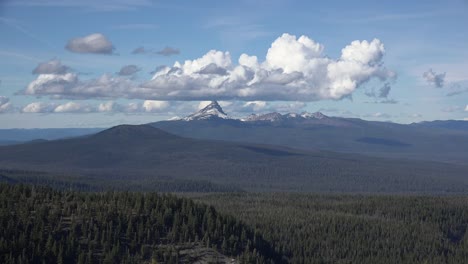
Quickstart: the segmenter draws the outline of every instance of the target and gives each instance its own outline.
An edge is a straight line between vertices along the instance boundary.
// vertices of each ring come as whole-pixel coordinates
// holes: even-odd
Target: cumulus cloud
[[[68,73],[63,75],[53,74],[41,74],[22,91],[20,93],[27,95],[44,96],[50,96],[51,98],[58,99],[70,98],[75,99],[104,98],[133,97],[140,98],[144,96],[138,94],[144,91],[137,89],[133,89],[134,85],[130,79],[123,77],[115,76],[108,74],[104,74],[98,78],[85,81],[79,80],[78,75],[74,73]]]
[[[125,65],[127,66],[123,66],[117,74],[121,76],[129,76],[134,74],[141,70],[138,66],[134,65]]]
[[[100,103],[96,109],[97,112],[120,113],[163,113],[174,110],[171,108],[178,106],[167,101],[146,100],[140,103],[133,102],[123,105],[117,103],[113,101],[111,101]]]
[[[263,111],[267,106],[267,102],[263,101],[248,101],[250,102],[245,102],[243,106],[243,110],[251,112],[256,112]]]
[[[68,102],[64,104],[62,104],[57,106],[54,110],[55,113],[76,113],[91,112],[94,110],[88,106],[84,105],[80,103],[74,102]]]
[[[104,54],[112,54],[114,50],[114,46],[103,34],[99,33],[95,33],[87,36],[70,39],[65,47],[69,51],[77,53],[83,53]]]
[[[169,107],[169,102],[163,101],[149,100],[145,100],[142,105],[142,108],[147,112],[159,112]]]
[[[10,111],[14,108],[13,107],[8,97],[2,96],[0,96],[0,113],[5,113]]]
[[[349,95],[361,85],[373,78],[384,81],[394,78],[395,74],[382,66],[382,59],[385,51],[382,43],[376,39],[370,42],[364,41],[355,41],[342,50],[342,55],[339,59],[333,60],[322,54],[324,47],[305,36],[297,37],[288,34],[284,34],[272,43],[264,62],[259,63],[257,57],[244,54],[240,56],[238,65],[232,64],[230,53],[212,50],[199,59],[188,60],[183,63],[176,62],[172,67],[166,67],[156,72],[151,81],[140,85],[159,94],[162,99],[172,98],[182,100],[215,98],[222,99],[236,99],[248,101],[263,100],[279,100],[310,101],[324,99],[341,99]],[[206,67],[215,68],[208,65],[215,65],[218,73],[220,68],[226,70],[227,75],[213,74],[203,74]]]
[[[29,95],[59,95],[67,93],[78,84],[78,76],[74,73],[68,73],[64,74],[40,74],[35,80],[31,82],[23,92],[24,94]]]
[[[27,105],[22,108],[21,112],[24,113],[86,113],[95,112],[95,108],[90,106],[75,102],[71,101],[70,102],[59,104],[51,102],[34,102]]]
[[[203,74],[210,74],[221,75],[225,75],[227,74],[227,70],[225,68],[219,67],[214,63],[211,63],[203,68],[199,71],[196,73]]]
[[[175,48],[169,47],[168,46],[166,47],[165,48],[161,50],[156,52],[157,54],[165,56],[168,56],[180,54],[180,50]]]
[[[109,102],[104,102],[99,104],[97,108],[97,111],[100,112],[113,112],[117,110],[117,108],[119,108],[116,103],[112,101],[107,101]]]
[[[237,116],[244,117],[248,113],[266,113],[270,112],[291,113],[297,113],[302,112],[307,105],[303,102],[288,102],[280,103],[276,102],[258,101],[249,101],[245,102],[239,101],[220,101],[219,103],[228,114],[233,116]]]
[[[390,86],[385,84],[395,79],[396,74],[384,67],[383,60],[385,52],[383,43],[377,39],[370,41],[354,41],[343,49],[339,58],[333,59],[323,54],[324,46],[305,36],[297,37],[285,33],[273,42],[267,52],[265,61],[260,62],[257,57],[244,54],[234,63],[229,52],[212,50],[199,58],[182,62],[175,62],[171,67],[165,66],[160,68],[154,74],[151,80],[138,84],[127,78],[106,74],[96,79],[83,81],[78,79],[78,76],[72,73],[60,74],[41,74],[22,92],[31,95],[46,95],[55,98],[123,98],[153,100],[177,100],[181,101],[204,100],[279,101],[311,101],[327,99],[338,100],[348,97],[363,84],[373,79],[384,84],[383,88],[378,93],[378,97],[385,97],[390,90]]]
[[[440,73],[438,74],[431,69],[429,69],[429,70],[423,73],[423,77],[429,84],[433,85],[438,88],[442,88],[444,85],[446,73]]]
[[[55,59],[48,61],[39,63],[37,67],[31,72],[34,74],[65,74],[70,68],[67,66],[62,64],[60,60]]]
[[[48,113],[53,112],[56,106],[57,105],[52,103],[38,102],[34,102],[29,104],[28,104],[22,108],[21,112],[26,113]]]
[[[466,105],[465,110],[467,113],[468,111],[468,105]]]
[[[96,105],[90,105],[72,101],[61,104],[58,104],[54,102],[35,102],[28,104],[22,108],[21,112],[24,113],[162,113],[168,110],[174,110],[169,108],[177,104],[172,105],[170,102],[164,101],[145,100],[145,101],[139,103],[135,102],[131,102],[127,104],[120,104],[114,101],[110,101],[102,102]]]

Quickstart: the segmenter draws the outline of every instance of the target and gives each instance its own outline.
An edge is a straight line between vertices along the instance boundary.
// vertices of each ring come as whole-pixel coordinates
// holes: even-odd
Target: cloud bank
[[[68,50],[75,53],[81,53],[102,54],[112,54],[114,50],[114,46],[103,34],[99,33],[95,33],[87,36],[70,39],[65,47]]]
[[[146,100],[140,103],[133,102],[126,104],[122,104],[112,101],[103,102],[96,105],[85,104],[81,102],[71,101],[62,104],[58,104],[53,102],[35,102],[25,105],[20,112],[25,113],[163,113],[167,110],[180,107],[180,104],[175,104],[165,101]],[[2,99],[0,96],[0,104]]]
[[[394,79],[396,74],[384,66],[383,59],[385,52],[383,43],[377,39],[370,41],[354,41],[342,49],[340,57],[334,60],[324,54],[324,46],[305,36],[298,37],[288,34],[284,34],[273,42],[267,52],[265,61],[259,62],[257,57],[242,53],[235,64],[229,52],[212,50],[199,58],[182,62],[175,62],[172,67],[166,66],[159,69],[150,80],[137,84],[128,78],[107,74],[95,79],[82,81],[75,73],[55,74],[41,74],[21,93],[38,96],[49,96],[53,98],[73,98],[78,99],[101,98],[121,98],[170,101],[213,100],[268,101],[280,100],[285,101],[295,101],[338,100],[349,96],[362,85],[372,79],[379,81],[385,84]],[[381,97],[388,95],[389,87],[379,91]]]

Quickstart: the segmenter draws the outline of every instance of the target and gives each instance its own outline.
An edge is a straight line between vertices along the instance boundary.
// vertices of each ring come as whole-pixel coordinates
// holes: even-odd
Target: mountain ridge
[[[284,146],[304,150],[323,150],[336,152],[353,153],[389,158],[405,158],[419,160],[427,160],[457,163],[468,163],[468,121],[451,121],[411,124],[401,124],[389,122],[369,121],[357,118],[331,117],[319,112],[313,113],[304,112],[300,114],[294,113],[281,114],[277,112],[264,114],[254,114],[242,119],[228,119],[216,118],[192,120],[159,121],[149,124],[173,134],[189,138],[215,140]]]
[[[61,175],[74,174],[74,182],[89,181],[105,182],[107,186],[117,185],[132,186],[140,186],[149,190],[158,183],[165,182],[179,183],[190,182],[205,186],[215,186],[219,190],[229,188],[250,191],[292,191],[315,192],[418,192],[427,193],[468,192],[468,180],[464,176],[468,167],[461,165],[399,159],[387,159],[363,156],[358,154],[350,154],[321,151],[306,151],[276,146],[257,144],[184,138],[179,136],[174,136],[155,128],[146,125],[124,126],[115,127],[90,136],[0,147],[0,168],[41,171]],[[206,124],[209,120],[200,120],[201,124]]]
[[[211,103],[206,106],[198,111],[184,118],[183,119],[183,120],[188,121],[198,120],[219,119],[230,119],[228,116],[221,107],[217,101],[211,101]]]

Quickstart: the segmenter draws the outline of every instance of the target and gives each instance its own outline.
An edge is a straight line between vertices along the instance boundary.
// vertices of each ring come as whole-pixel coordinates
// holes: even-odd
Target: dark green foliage
[[[252,226],[268,240],[277,251],[287,256],[290,263],[468,263],[468,197],[441,197],[389,196],[331,195],[277,194],[221,194],[195,197],[199,201],[210,204],[222,212],[233,214]]]
[[[57,189],[64,190],[87,191],[106,191],[110,190],[125,191],[144,191],[167,192],[202,192],[206,193],[211,192],[241,192],[242,189],[231,186],[217,184],[204,180],[192,180],[150,179],[136,181],[114,180],[109,180],[92,177],[84,177],[72,176],[56,173],[50,173],[35,171],[5,169],[0,169],[0,182],[16,184],[29,184],[47,186]]]
[[[220,214],[212,207],[195,203],[191,200],[168,195],[160,195],[153,193],[131,193],[125,192],[87,193],[58,191],[44,187],[0,184],[0,263],[138,263],[154,261],[169,263],[177,263],[180,259],[179,253],[181,248],[194,247],[209,247],[247,263],[258,261],[263,262],[281,262],[281,258],[260,235],[244,225],[233,217]]]

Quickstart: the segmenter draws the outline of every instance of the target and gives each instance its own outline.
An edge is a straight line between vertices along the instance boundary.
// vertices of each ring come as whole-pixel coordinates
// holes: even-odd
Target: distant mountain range
[[[184,118],[180,119],[174,119],[170,121],[175,121],[179,120],[188,121],[213,120],[236,120],[244,122],[275,122],[273,123],[284,122],[289,120],[302,121],[315,121],[321,120],[325,121],[331,119],[325,115],[320,112],[313,113],[303,112],[299,114],[294,113],[282,114],[275,112],[264,114],[251,114],[245,118],[237,119],[229,117],[224,111],[217,101],[210,101],[212,102],[200,110]]]
[[[219,102],[213,101],[211,103],[199,111],[193,114],[188,116],[183,119],[185,121],[203,120],[216,119],[214,118],[221,119],[229,119],[229,118],[218,103]]]
[[[458,163],[468,162],[468,121],[439,121],[416,123],[406,125],[388,122],[367,121],[355,118],[330,117],[319,112],[313,113],[293,113],[283,114],[277,113],[255,114],[239,119],[230,118],[217,102],[213,101],[209,105],[197,112],[183,119],[151,123],[151,125],[177,135],[190,138],[224,140],[228,141],[275,145],[283,146],[305,150],[325,150],[338,152],[357,153],[382,157],[419,159]]]
[[[28,141],[40,139],[45,140],[53,140],[63,138],[75,137],[85,135],[92,134],[104,130],[104,128],[46,128],[44,129],[0,129],[0,145],[4,145],[15,144]]]
[[[43,171],[57,175],[68,175],[60,178],[73,180],[76,184],[93,182],[113,188],[139,188],[145,190],[154,190],[155,186],[169,186],[170,190],[194,190],[193,186],[207,190],[299,191],[338,192],[430,192],[440,193],[468,191],[468,166],[468,132],[465,121],[437,121],[406,125],[387,122],[377,122],[351,118],[330,117],[320,113],[281,113],[253,114],[241,119],[231,118],[217,102],[212,102],[203,109],[182,119],[137,126],[122,125],[102,131],[98,129],[4,130],[0,134],[16,135],[16,139],[4,139],[5,143],[10,145],[0,147],[0,181],[22,182],[20,178],[1,173],[6,169]],[[22,145],[17,140],[26,140]],[[61,136],[68,138],[55,140]]]
[[[60,140],[34,142],[0,147],[0,168],[26,171],[30,170],[47,172],[56,175],[63,175],[57,178],[61,180],[73,179],[75,184],[89,184],[96,183],[119,189],[131,189],[136,186],[143,190],[154,190],[152,186],[158,186],[162,183],[185,185],[189,183],[199,186],[208,183],[220,190],[277,191],[331,192],[436,193],[451,193],[468,192],[467,166],[433,162],[378,158],[359,155],[321,151],[304,151],[287,148],[247,143],[241,143],[183,138],[147,125],[134,126],[122,125],[92,135]],[[19,178],[4,174],[0,181],[21,182]],[[196,191],[190,187],[184,187],[184,191]]]

